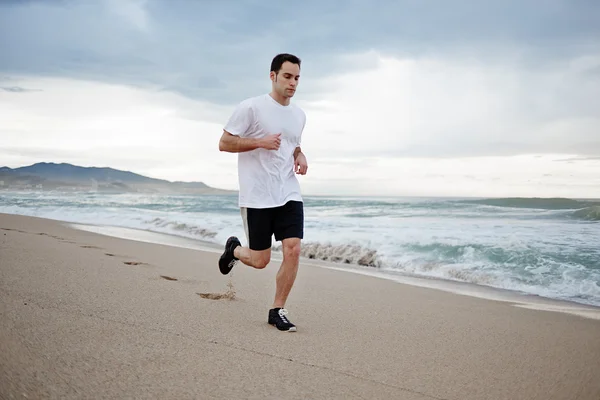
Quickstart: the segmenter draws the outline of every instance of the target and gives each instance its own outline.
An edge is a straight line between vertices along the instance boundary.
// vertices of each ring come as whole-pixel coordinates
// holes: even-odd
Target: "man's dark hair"
[[[272,61],[270,71],[277,74],[280,70],[282,66],[286,61],[295,64],[297,64],[300,68],[301,64],[301,60],[297,56],[290,54],[286,53],[282,53],[275,56]]]

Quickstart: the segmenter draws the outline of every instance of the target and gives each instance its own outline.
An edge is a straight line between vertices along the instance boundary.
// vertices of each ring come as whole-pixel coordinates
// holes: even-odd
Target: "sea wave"
[[[306,258],[345,264],[351,264],[372,267],[382,267],[382,262],[378,257],[377,250],[372,249],[356,244],[348,244],[336,245],[327,243],[311,242],[301,244],[301,256]],[[281,244],[276,243],[272,248],[280,253],[282,249]]]
[[[549,253],[546,248],[537,248],[517,243],[494,246],[474,243],[451,244],[440,242],[426,243],[406,243],[400,246],[396,253],[390,254],[384,250],[361,245],[356,243],[336,244],[316,242],[303,243],[301,253],[302,257],[340,264],[349,264],[375,268],[386,273],[435,278],[480,285],[581,302],[589,304],[600,305],[600,266],[594,267],[594,261],[600,254],[587,251],[578,252],[577,248],[561,248]],[[281,251],[281,245],[275,245],[273,251]]]
[[[171,231],[175,233],[185,233],[185,237],[195,237],[201,239],[212,239],[217,236],[218,232],[192,224],[179,222],[157,217],[147,222],[153,227],[158,228],[157,230],[162,232],[167,231]]]
[[[492,198],[473,200],[462,200],[458,202],[509,208],[524,208],[550,210],[564,210],[569,209],[573,210],[585,208],[585,207],[600,206],[600,201],[587,201],[564,198],[525,198],[515,197],[513,198]]]
[[[584,220],[595,221],[600,221],[600,206],[590,206],[592,207],[588,207],[575,211],[572,215],[574,216],[573,217]]]

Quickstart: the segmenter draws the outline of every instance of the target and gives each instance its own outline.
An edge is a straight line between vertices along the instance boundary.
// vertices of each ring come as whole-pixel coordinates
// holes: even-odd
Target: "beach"
[[[267,324],[267,313],[272,304],[278,261],[274,259],[265,270],[255,270],[238,263],[229,277],[220,274],[217,267],[218,253],[196,249],[117,238],[74,228],[55,220],[0,213],[0,370],[0,398],[54,398],[271,399],[290,398],[313,399],[580,399],[600,400],[600,308],[576,304],[572,307],[586,312],[560,312],[517,306],[511,302],[470,296],[302,263],[287,305],[291,321],[297,325],[298,332],[284,333]]]

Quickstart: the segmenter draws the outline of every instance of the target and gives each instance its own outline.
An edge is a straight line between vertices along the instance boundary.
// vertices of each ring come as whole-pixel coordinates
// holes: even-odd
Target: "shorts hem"
[[[275,240],[278,242],[282,242],[285,239],[296,238],[302,240],[303,238],[303,234],[295,234],[291,233],[293,234],[284,234],[280,236],[275,236]]]
[[[272,248],[272,244],[269,244],[269,245],[265,247],[263,246],[249,245],[248,248],[253,251],[263,251],[268,250]]]

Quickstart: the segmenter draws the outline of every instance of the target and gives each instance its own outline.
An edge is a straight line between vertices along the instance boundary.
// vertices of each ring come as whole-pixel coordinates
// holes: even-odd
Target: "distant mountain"
[[[65,163],[51,163],[43,162],[11,170],[16,173],[23,175],[35,175],[50,180],[67,180],[72,182],[83,181],[87,181],[94,179],[99,182],[104,182],[119,181],[125,183],[168,183],[168,181],[146,177],[132,172],[113,169],[114,168],[83,167]],[[11,169],[5,167],[2,169]]]
[[[234,191],[212,188],[202,182],[172,182],[167,180],[151,178],[128,171],[119,170],[107,167],[85,167],[64,163],[54,163],[42,162],[28,166],[16,168],[0,167],[0,180],[3,184],[1,188],[18,189],[68,190],[78,190],[106,192],[134,192],[157,193],[233,193]]]

